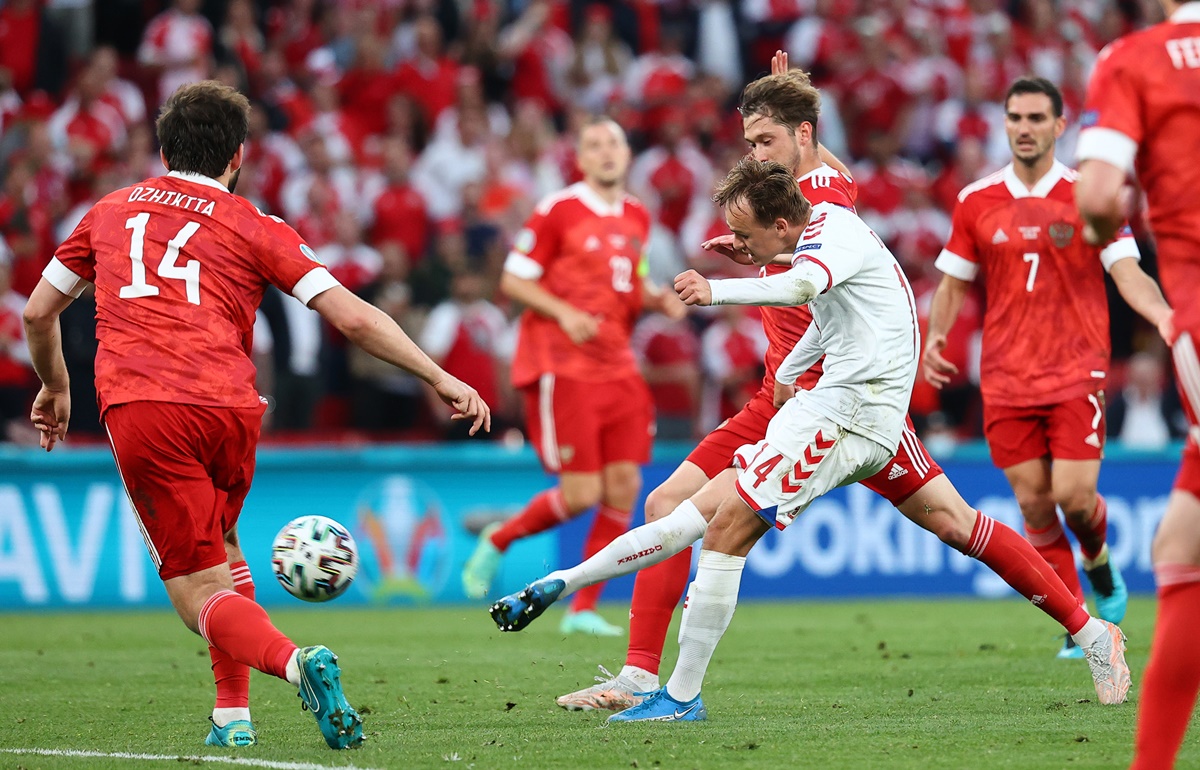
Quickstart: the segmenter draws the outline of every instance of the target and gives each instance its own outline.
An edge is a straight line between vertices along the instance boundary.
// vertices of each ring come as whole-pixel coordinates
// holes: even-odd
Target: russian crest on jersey
[[[297,518],[287,524],[276,536],[272,550],[272,566],[274,574],[284,588],[299,599],[310,602],[323,602],[336,598],[345,592],[357,574],[358,556],[356,544],[348,529],[332,519],[317,514]]]

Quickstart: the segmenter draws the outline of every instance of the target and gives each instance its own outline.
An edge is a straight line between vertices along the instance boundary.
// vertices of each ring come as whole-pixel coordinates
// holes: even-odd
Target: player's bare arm
[[[642,291],[643,305],[646,310],[660,313],[673,320],[682,319],[686,314],[686,306],[680,300],[675,293],[658,286],[648,279],[642,279]]]
[[[23,314],[26,335],[33,365],[42,385],[32,407],[31,420],[40,433],[40,447],[50,452],[57,442],[65,439],[71,412],[69,378],[62,350],[59,317],[74,299],[59,291],[43,277],[32,293]]]
[[[392,318],[339,285],[322,292],[309,303],[309,307],[316,311],[349,339],[371,355],[409,372],[423,380],[435,390],[442,401],[456,409],[458,413],[451,419],[472,420],[470,435],[475,435],[479,430],[490,431],[490,408],[473,388],[447,373],[411,340]]]
[[[1158,284],[1143,271],[1137,259],[1122,259],[1113,264],[1109,272],[1121,295],[1130,307],[1155,326],[1168,345],[1173,343],[1175,335],[1173,327],[1173,311],[1166,301]]]
[[[1114,165],[1099,159],[1088,159],[1081,162],[1078,170],[1079,178],[1074,188],[1077,206],[1085,223],[1084,238],[1093,245],[1108,243],[1114,238],[1126,217],[1129,200],[1129,194],[1126,187],[1126,172]]]
[[[943,275],[941,282],[934,294],[926,337],[926,342],[922,358],[922,368],[926,382],[939,389],[949,383],[951,377],[959,372],[958,367],[943,356],[942,351],[947,343],[947,337],[958,317],[971,283],[948,275]]]
[[[502,275],[500,289],[505,295],[531,309],[539,314],[555,320],[573,343],[582,344],[595,337],[598,332],[601,319],[577,308],[543,288],[534,280],[519,277],[506,270]]]

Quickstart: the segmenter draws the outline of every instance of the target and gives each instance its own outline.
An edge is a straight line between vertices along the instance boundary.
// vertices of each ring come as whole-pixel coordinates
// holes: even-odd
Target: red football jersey
[[[219,407],[254,407],[259,401],[250,354],[255,313],[268,282],[305,303],[337,283],[295,231],[277,218],[265,215],[209,177],[174,172],[113,192],[96,203],[65,242],[42,275],[65,295],[78,296],[87,282],[95,283],[98,351],[95,362],[96,386],[102,414],[109,406],[136,401],[159,401]]]
[[[776,371],[784,359],[794,348],[812,321],[812,311],[806,306],[794,307],[762,307],[761,311],[763,327],[768,339],[768,348],[764,359],[765,371],[761,392],[773,397]],[[801,192],[811,204],[831,203],[853,210],[858,193],[857,183],[826,164],[797,179]],[[812,388],[820,377],[823,368],[819,362],[797,380],[797,386],[806,389]],[[791,264],[772,264],[760,270],[762,275],[773,275],[791,270]]]
[[[1161,284],[1175,312],[1178,329],[1200,329],[1200,302],[1195,299],[1200,280],[1200,134],[1200,3],[1188,3],[1178,8],[1169,21],[1119,39],[1102,50],[1090,81],[1077,151],[1079,160],[1098,159],[1135,172],[1147,195],[1150,222],[1156,238]]]
[[[651,222],[647,209],[628,194],[611,206],[583,181],[542,200],[518,236],[505,264],[505,270],[521,278],[538,281],[541,287],[578,309],[602,318],[597,336],[581,345],[573,344],[555,320],[526,309],[521,317],[511,379],[516,388],[531,384],[544,374],[553,374],[575,380],[598,382],[638,376],[637,362],[629,340],[642,307],[642,280],[647,268],[645,253]]]
[[[1082,235],[1083,224],[1074,203],[1075,172],[1058,161],[1031,191],[1016,177],[1012,164],[962,189],[954,212],[951,235],[935,264],[944,273],[967,282],[983,278],[986,307],[983,330],[980,390],[988,403],[1000,406],[1028,407],[1058,403],[1093,392],[1104,385],[1110,360],[1109,322],[1104,272],[1120,259],[1140,257],[1128,226],[1104,250],[1084,243]]]

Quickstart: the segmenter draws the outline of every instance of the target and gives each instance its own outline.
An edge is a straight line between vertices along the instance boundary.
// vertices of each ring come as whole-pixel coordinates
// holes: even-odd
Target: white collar
[[[624,211],[624,195],[614,203],[610,204],[585,182],[581,181],[574,185],[576,195],[583,204],[598,216],[622,216]]]
[[[1058,182],[1062,180],[1068,169],[1066,165],[1056,159],[1050,170],[1033,185],[1032,189],[1026,187],[1025,183],[1019,179],[1015,173],[1015,163],[1010,163],[1003,170],[1004,181],[1009,191],[1014,198],[1018,199],[1030,197],[1045,198]]]
[[[1200,3],[1194,2],[1190,2],[1182,5],[1173,13],[1169,19],[1170,23],[1180,24],[1185,23],[1200,23]]]
[[[834,169],[826,163],[822,162],[821,165],[808,172],[797,179],[797,182],[801,182],[809,178],[819,174],[823,176],[832,175],[835,173]]]
[[[166,176],[218,189],[225,192],[229,192],[228,188],[215,179],[198,173],[174,171],[169,171]]]

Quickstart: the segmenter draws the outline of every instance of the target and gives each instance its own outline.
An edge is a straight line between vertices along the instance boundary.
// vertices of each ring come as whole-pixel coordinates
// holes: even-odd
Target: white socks
[[[648,692],[659,689],[660,685],[658,675],[636,666],[625,665],[620,672],[618,676],[628,680],[637,686],[637,692]]]
[[[543,579],[562,579],[566,585],[560,598],[584,587],[631,573],[658,563],[682,551],[704,535],[707,528],[707,521],[691,501],[686,500],[667,516],[640,526],[621,535],[584,562],[570,569],[553,571]]]
[[[244,708],[233,707],[231,708],[214,708],[212,714],[212,721],[218,727],[224,727],[234,721],[251,721],[250,709],[248,707]]]
[[[674,699],[683,703],[699,696],[707,667],[718,643],[731,620],[735,611],[745,557],[739,557],[708,550],[701,550],[697,575],[689,589],[685,603],[679,637],[680,650],[677,664],[667,684],[667,693]]]
[[[1104,622],[1092,616],[1083,627],[1076,633],[1072,635],[1073,641],[1080,647],[1085,649],[1106,633],[1107,629]]]
[[[300,675],[299,660],[300,650],[299,647],[289,659],[286,668],[285,675],[288,682],[299,688],[301,680]]]

